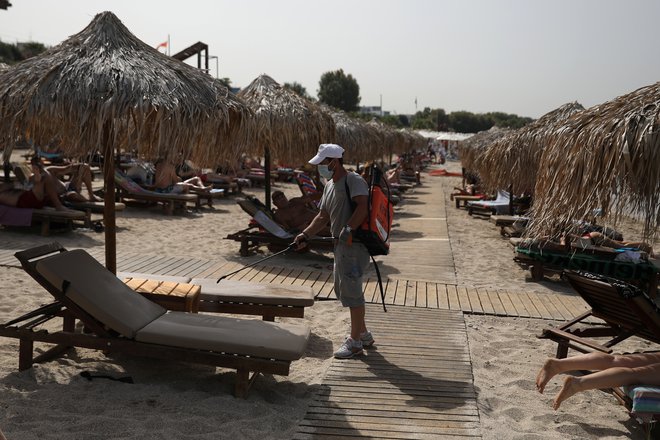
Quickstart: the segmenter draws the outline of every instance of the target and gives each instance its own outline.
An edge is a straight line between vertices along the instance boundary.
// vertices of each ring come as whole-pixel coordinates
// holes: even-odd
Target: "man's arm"
[[[298,249],[304,248],[307,244],[307,240],[311,237],[315,235],[323,229],[328,223],[330,219],[328,212],[324,210],[320,210],[319,212],[309,225],[297,236],[295,237],[294,242],[297,246]]]

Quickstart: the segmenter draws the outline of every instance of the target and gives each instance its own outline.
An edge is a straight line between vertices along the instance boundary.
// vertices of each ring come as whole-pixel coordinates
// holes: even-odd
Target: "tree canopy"
[[[498,112],[493,112],[478,114],[465,111],[459,111],[446,114],[443,109],[431,109],[427,107],[415,114],[411,124],[414,129],[423,129],[441,131],[453,131],[467,133],[475,133],[480,131],[487,130],[494,126],[505,128],[519,128],[531,122],[532,118]]]
[[[335,71],[325,72],[321,77],[319,84],[318,97],[320,102],[339,109],[349,112],[357,111],[359,107],[360,99],[359,93],[360,89],[356,79],[350,74],[346,75],[342,69]]]
[[[47,49],[46,46],[41,43],[33,42],[18,43],[12,44],[0,41],[0,62],[11,65],[37,55],[43,52]]]

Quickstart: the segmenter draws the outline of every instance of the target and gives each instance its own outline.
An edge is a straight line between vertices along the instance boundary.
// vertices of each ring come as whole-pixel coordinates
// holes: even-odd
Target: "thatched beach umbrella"
[[[378,159],[382,154],[382,137],[375,128],[360,120],[351,117],[343,111],[337,110],[330,110],[335,126],[335,132],[336,142],[346,149],[345,159],[350,163],[354,163],[365,162]]]
[[[569,226],[573,221],[590,217],[595,209],[602,209],[616,219],[621,213],[644,219],[644,238],[655,235],[660,224],[660,82],[575,114],[551,134],[551,142],[542,155],[535,191],[536,196],[530,233],[536,235],[557,233]]]
[[[10,66],[7,64],[5,63],[1,63],[0,61],[0,72],[2,72],[8,69],[9,69]]]
[[[240,91],[237,95],[252,109],[255,115],[254,129],[251,154],[261,155],[265,148],[266,174],[266,205],[270,208],[270,160],[271,154],[282,161],[293,164],[305,162],[315,154],[320,143],[334,143],[335,131],[334,122],[329,114],[321,110],[319,106],[301,97],[294,92],[283,87],[270,77],[264,74],[258,77],[248,86]]]
[[[206,163],[220,155],[233,157],[237,154],[232,149],[241,143],[247,129],[244,123],[250,111],[208,74],[164,55],[138,39],[109,11],[97,15],[84,30],[45,52],[13,67],[0,75],[0,138],[9,148],[4,151],[6,156],[19,135],[24,135],[40,146],[55,137],[60,137],[62,149],[69,156],[82,156],[99,150],[104,154],[106,267],[112,271],[116,271],[116,248],[114,202],[114,177],[113,150],[135,148],[150,157],[169,154],[173,150],[180,151],[195,161]]]
[[[575,102],[564,105],[544,115],[535,121],[521,128],[510,132],[490,144],[482,154],[475,158],[475,167],[481,178],[484,186],[492,192],[512,185],[515,190],[529,194],[533,192],[536,181],[539,162],[544,148],[547,144],[549,136],[553,129],[572,115],[585,109],[581,104]]]
[[[484,153],[488,147],[496,141],[509,133],[511,129],[494,126],[487,130],[482,131],[464,140],[460,141],[458,149],[462,167],[467,170],[475,170],[476,160],[479,155]]]

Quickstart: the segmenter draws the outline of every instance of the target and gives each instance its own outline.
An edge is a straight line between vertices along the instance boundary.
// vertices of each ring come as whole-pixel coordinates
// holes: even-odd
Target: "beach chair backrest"
[[[504,202],[508,203],[510,200],[510,193],[506,191],[502,190],[498,190],[498,193],[495,202]]]
[[[297,182],[303,195],[312,195],[318,193],[319,191],[313,179],[308,175],[304,173],[299,173],[296,177]]]
[[[40,259],[36,264],[36,271],[51,284],[60,288],[63,294],[84,311],[109,328],[128,338],[133,338],[139,330],[166,312],[164,308],[157,304],[134,292],[112,273],[103,266],[84,250],[76,249]]]
[[[660,344],[660,311],[653,301],[641,290],[626,283],[595,274],[581,271],[564,271],[564,275],[572,286],[589,305],[592,309],[593,315],[606,321],[615,324],[637,336]]]
[[[153,193],[143,188],[138,184],[119,170],[115,170],[115,183],[127,192],[135,194],[142,194]]]
[[[273,235],[279,238],[286,239],[290,239],[295,236],[285,230],[273,220],[267,216],[263,211],[257,211],[253,217],[258,224],[264,229]]]

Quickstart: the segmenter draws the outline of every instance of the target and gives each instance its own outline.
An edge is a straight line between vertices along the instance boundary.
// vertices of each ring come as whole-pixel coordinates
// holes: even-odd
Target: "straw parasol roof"
[[[550,234],[559,232],[573,221],[590,217],[594,209],[602,208],[615,222],[621,213],[645,220],[645,238],[656,235],[660,221],[660,82],[575,114],[550,135],[550,146],[543,151],[535,191],[536,197],[530,234]]]
[[[113,150],[121,148],[136,148],[147,156],[166,155],[176,148],[194,160],[205,164],[218,155],[235,156],[245,134],[250,111],[208,74],[164,55],[139,40],[109,11],[97,15],[84,30],[45,52],[16,65],[0,75],[0,144],[6,145],[5,158],[21,134],[41,145],[58,136],[65,154],[79,156],[99,150],[108,158],[113,157]],[[111,271],[115,271],[114,163],[106,159],[104,172],[106,191],[106,208],[104,215],[106,230],[106,264]]]
[[[2,72],[10,68],[11,67],[7,64],[5,63],[1,63],[0,61],[0,72]]]
[[[494,126],[487,130],[482,131],[460,142],[458,148],[461,161],[463,167],[468,170],[474,170],[476,158],[481,154],[494,142],[509,133],[511,129]]]
[[[531,194],[534,190],[540,158],[548,139],[548,135],[553,128],[577,112],[584,110],[583,106],[575,101],[564,105],[544,115],[535,121],[492,142],[482,154],[475,158],[475,167],[482,180],[482,184],[488,189],[493,191],[508,187],[511,183],[516,191]]]
[[[173,148],[184,150],[191,159],[205,163],[216,154],[235,155],[233,150],[244,136],[249,110],[215,79],[200,70],[160,53],[134,36],[111,11],[97,15],[84,30],[45,52],[16,65],[0,77],[0,136],[6,137],[9,149],[17,136],[26,134],[38,145],[47,143],[54,137],[60,137],[65,153],[76,157],[100,148],[103,137],[107,135],[114,148],[138,148],[142,154],[152,157],[166,154]]]
[[[286,163],[297,164],[305,162],[315,154],[320,143],[334,143],[335,133],[335,127],[332,117],[315,104],[301,97],[294,92],[283,87],[268,75],[262,74],[249,85],[237,94],[253,111],[255,115],[255,132],[253,138],[250,152],[255,155],[262,155],[264,148],[268,148],[273,156]]]
[[[335,126],[335,134],[336,142],[346,150],[345,158],[348,163],[366,162],[377,159],[383,155],[382,144],[382,136],[376,128],[362,121],[351,117],[343,111],[332,109],[328,109],[332,116]]]

